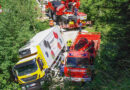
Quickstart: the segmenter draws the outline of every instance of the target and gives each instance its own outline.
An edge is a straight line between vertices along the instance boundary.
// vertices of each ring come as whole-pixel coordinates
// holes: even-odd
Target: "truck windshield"
[[[86,68],[88,66],[89,62],[88,58],[81,58],[77,57],[79,58],[73,57],[68,57],[67,60],[67,67],[71,67],[82,68]]]
[[[36,61],[34,58],[33,60],[20,64],[19,64],[14,67],[18,75],[19,76],[20,76],[32,73],[36,71],[37,70],[37,66]]]

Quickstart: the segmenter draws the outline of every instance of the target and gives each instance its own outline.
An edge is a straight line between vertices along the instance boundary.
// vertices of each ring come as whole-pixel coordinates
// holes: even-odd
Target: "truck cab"
[[[65,72],[65,79],[66,79],[77,82],[86,81],[91,81],[91,70],[88,68],[90,64],[90,54],[86,52],[78,51],[70,51],[67,56],[66,60],[65,61],[64,74]]]
[[[25,90],[29,88],[29,89],[32,88],[40,88],[40,87],[44,82],[45,71],[47,68],[48,67],[42,56],[41,56],[39,51],[35,51],[35,49],[32,50],[31,47],[30,49],[26,49],[19,51],[19,53],[20,61],[17,62],[13,68],[13,72],[15,77],[15,79],[18,83],[22,85],[22,89]]]

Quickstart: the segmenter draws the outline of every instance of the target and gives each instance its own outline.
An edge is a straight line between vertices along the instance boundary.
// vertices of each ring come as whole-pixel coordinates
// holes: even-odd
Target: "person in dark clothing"
[[[73,41],[69,40],[67,42],[67,51],[69,51],[71,46],[72,42]]]
[[[82,22],[80,20],[79,27],[79,31],[81,34],[82,26]]]
[[[64,76],[64,61],[61,61],[60,70],[60,76]]]
[[[78,10],[75,6],[74,12],[75,16],[77,16]]]

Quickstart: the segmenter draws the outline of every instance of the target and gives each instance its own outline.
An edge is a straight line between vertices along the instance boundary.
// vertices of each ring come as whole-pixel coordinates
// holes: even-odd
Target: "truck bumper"
[[[22,89],[23,90],[39,90],[44,82],[44,80],[42,79],[38,79],[38,80],[25,84],[23,84],[21,85]]]
[[[65,81],[66,80],[77,82],[84,82],[91,81],[91,77],[87,78],[81,78],[69,77],[64,77]]]

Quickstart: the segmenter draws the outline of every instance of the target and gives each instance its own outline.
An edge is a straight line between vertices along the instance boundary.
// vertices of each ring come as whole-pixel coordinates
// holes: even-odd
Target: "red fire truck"
[[[100,33],[90,33],[82,32],[78,34],[74,42],[70,48],[70,51],[69,51],[67,56],[65,60],[65,65],[64,70],[65,78],[64,76],[65,81],[67,79],[71,81],[79,82],[84,81],[84,82],[87,81],[91,81],[92,79],[93,70],[90,68],[93,64],[98,50],[100,46]]]
[[[78,11],[80,4],[79,0],[67,0],[65,1],[52,1],[47,3],[46,7],[48,14],[48,16],[56,22],[58,22],[59,25],[63,28],[68,28],[72,29],[70,28],[75,28],[79,27],[80,20],[82,22],[82,26],[85,26],[86,25],[87,15],[88,14],[83,13]]]

